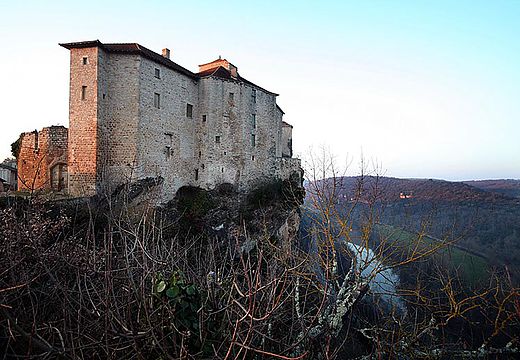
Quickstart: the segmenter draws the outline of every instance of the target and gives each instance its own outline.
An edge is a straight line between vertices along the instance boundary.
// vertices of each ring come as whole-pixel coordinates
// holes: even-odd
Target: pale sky
[[[197,65],[214,59],[221,55],[236,65],[242,76],[273,92],[279,93],[278,103],[286,113],[284,120],[294,125],[293,140],[295,153],[306,157],[310,148],[317,149],[325,145],[339,160],[349,156],[356,164],[362,151],[365,157],[381,164],[385,175],[398,177],[437,178],[451,180],[497,178],[520,178],[520,0],[472,1],[243,1],[10,1],[0,0],[0,56],[2,63],[0,69],[0,159],[10,155],[10,144],[17,139],[19,133],[57,124],[68,126],[69,53],[57,43],[99,39],[103,42],[136,42],[159,53],[163,47],[171,48],[173,61],[193,71],[197,71]]]

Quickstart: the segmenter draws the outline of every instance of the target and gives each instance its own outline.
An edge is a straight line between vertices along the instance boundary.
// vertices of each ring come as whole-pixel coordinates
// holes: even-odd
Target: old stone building
[[[0,165],[0,193],[8,191],[17,191],[17,167],[16,160],[8,158],[3,161]]]
[[[67,189],[67,181],[68,177],[67,172],[67,148],[68,144],[67,133],[67,128],[60,126],[51,126],[38,131],[28,132],[21,134],[19,147],[19,151],[17,164],[18,172],[18,189],[22,191],[47,190],[63,191]]]
[[[292,126],[282,121],[283,112],[276,103],[277,95],[243,78],[236,67],[225,59],[220,59],[199,66],[199,71],[194,73],[171,61],[169,49],[164,49],[160,55],[138,44],[104,44],[98,41],[59,44],[70,51],[70,85],[68,151],[68,192],[74,196],[92,195],[97,192],[110,191],[120,184],[148,177],[163,178],[161,196],[162,200],[170,199],[181,186],[191,185],[209,189],[221,183],[232,183],[244,191],[266,180],[278,178],[285,179],[293,173],[300,174],[300,160],[292,158]]]

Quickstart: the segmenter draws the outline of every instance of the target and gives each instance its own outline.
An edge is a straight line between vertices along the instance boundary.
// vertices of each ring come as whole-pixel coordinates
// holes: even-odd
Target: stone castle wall
[[[140,71],[140,84],[139,121],[137,143],[137,155],[136,172],[140,178],[161,176],[164,180],[163,185],[163,192],[167,198],[171,198],[177,189],[184,185],[196,185],[196,159],[198,155],[196,143],[196,123],[200,121],[199,110],[199,97],[198,84],[194,79],[142,57]],[[155,94],[159,95],[159,108],[155,107],[154,98]],[[187,112],[188,105],[191,105],[191,118]],[[160,73],[159,77],[155,77],[155,69],[158,69]]]
[[[140,90],[139,86],[141,59],[138,55],[124,55],[111,53],[104,56],[103,76],[100,80],[99,93],[100,93],[98,122],[97,126],[98,136],[97,185],[98,191],[109,193],[118,185],[129,181],[137,177],[135,165],[137,161],[137,146],[139,119],[139,112]]]
[[[276,95],[237,78],[235,66],[230,80],[212,76],[200,78],[188,72],[177,71],[159,61],[154,61],[137,53],[106,52],[103,47],[71,48],[71,59],[69,161],[70,194],[76,196],[90,195],[101,191],[111,192],[117,185],[148,177],[163,177],[161,201],[169,200],[181,186],[189,185],[212,188],[221,183],[231,183],[245,191],[263,181],[285,175],[290,167],[278,159],[289,156],[288,146],[291,135],[290,128],[282,127],[282,111],[276,106]]]
[[[29,132],[21,134],[20,150],[17,161],[18,175],[18,190],[23,191],[56,190],[59,191],[66,189],[67,185],[67,155],[68,133],[67,128],[60,126],[52,126],[39,131]]]

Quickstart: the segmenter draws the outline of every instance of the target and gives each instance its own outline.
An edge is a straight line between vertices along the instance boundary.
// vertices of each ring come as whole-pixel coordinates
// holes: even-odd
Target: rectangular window
[[[220,144],[221,140],[221,137],[219,136],[215,136],[215,143]]]
[[[234,98],[234,93],[229,93],[229,101],[232,102],[233,102]]]
[[[186,117],[191,118],[193,117],[193,105],[189,104],[187,104],[186,109]]]
[[[158,93],[154,93],[154,107],[158,109],[160,109],[160,94]]]
[[[255,160],[255,156],[253,154],[251,157],[252,162],[253,161]]]
[[[197,169],[195,169],[195,180],[197,181],[199,178],[199,170]]]
[[[206,122],[207,118],[207,116],[206,115],[202,115],[202,121],[205,122]]]
[[[161,79],[160,78],[160,69],[156,68],[155,69],[155,78]]]
[[[256,89],[252,89],[252,102],[255,103],[256,103]]]
[[[87,65],[88,63],[88,57],[83,57],[82,59],[83,65]]]
[[[251,117],[251,125],[253,129],[256,129],[256,114],[252,114]]]
[[[251,146],[254,147],[256,146],[256,138],[255,134],[251,134]]]
[[[87,86],[82,86],[81,93],[81,100],[85,100],[86,98]]]

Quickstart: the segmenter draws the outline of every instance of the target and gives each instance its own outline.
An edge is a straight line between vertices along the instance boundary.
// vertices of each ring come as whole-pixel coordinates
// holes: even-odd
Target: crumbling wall
[[[23,133],[21,137],[20,151],[18,157],[18,190],[23,191],[48,190],[62,191],[67,188],[68,175],[67,172],[67,159],[68,129],[62,126],[51,126],[38,131]]]

